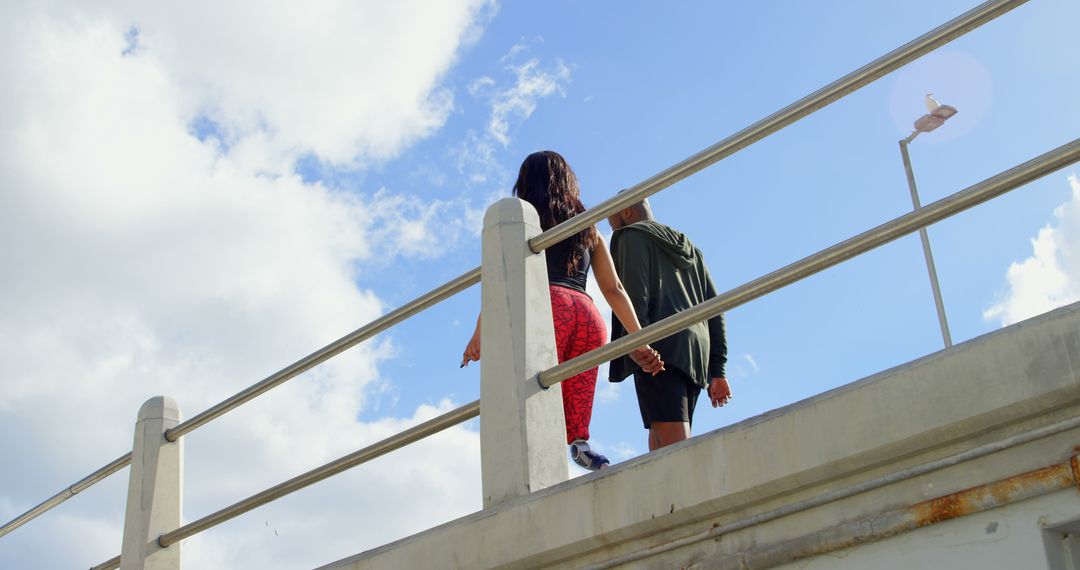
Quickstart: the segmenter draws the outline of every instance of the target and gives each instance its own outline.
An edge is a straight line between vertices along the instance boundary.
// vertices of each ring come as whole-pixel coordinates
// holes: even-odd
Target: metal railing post
[[[183,471],[183,441],[169,442],[163,435],[181,421],[181,413],[176,403],[170,397],[158,396],[145,402],[139,411],[135,432],[120,562],[120,570],[180,570],[181,564],[180,544],[163,549],[158,543],[159,536],[178,527],[181,522]]]
[[[505,198],[492,205],[485,214],[482,246],[481,373],[481,443],[483,503],[486,508],[567,480],[569,475],[565,439],[565,426],[560,385],[544,391],[537,382],[539,372],[557,364],[545,253],[533,254],[528,247],[528,240],[541,233],[538,215],[531,205],[516,198]]]

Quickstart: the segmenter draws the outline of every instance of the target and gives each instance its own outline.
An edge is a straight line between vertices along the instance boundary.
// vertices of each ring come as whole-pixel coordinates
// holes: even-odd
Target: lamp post
[[[957,109],[947,105],[940,105],[932,98],[932,94],[926,94],[926,102],[928,113],[922,116],[914,122],[915,130],[907,137],[899,141],[901,154],[914,209],[918,210],[921,206],[907,146],[921,133],[930,132],[941,126],[949,118],[957,113]],[[946,348],[953,346],[942,299],[935,266],[927,232],[924,226],[919,232],[932,290],[943,341]]]

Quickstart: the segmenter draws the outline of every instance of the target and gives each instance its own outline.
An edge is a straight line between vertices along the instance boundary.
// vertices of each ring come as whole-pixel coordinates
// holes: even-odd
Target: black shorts
[[[634,379],[640,411],[645,429],[649,429],[652,422],[686,422],[692,424],[693,413],[701,388],[692,382],[690,378],[679,370],[667,369],[654,376],[640,371],[635,373]]]

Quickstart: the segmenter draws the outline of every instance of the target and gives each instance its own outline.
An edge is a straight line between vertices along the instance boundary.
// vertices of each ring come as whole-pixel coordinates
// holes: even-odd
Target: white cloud
[[[560,60],[549,70],[541,69],[539,59],[533,58],[520,64],[511,64],[506,67],[516,75],[514,86],[491,93],[492,111],[488,127],[488,134],[505,147],[510,143],[509,132],[511,119],[523,121],[529,118],[535,110],[539,100],[554,94],[565,96],[565,89],[570,80],[570,69]]]
[[[469,130],[462,141],[452,149],[451,153],[455,160],[458,173],[464,177],[465,184],[472,187],[481,186],[499,189],[497,195],[492,197],[492,201],[506,195],[509,188],[513,183],[516,172],[512,172],[504,166],[498,156],[495,143],[490,137],[479,134],[473,130]]]
[[[624,390],[631,390],[632,382],[632,378],[619,382],[609,382],[608,377],[609,365],[605,363],[600,365],[597,389],[595,395],[596,402],[601,405],[613,403],[619,401]]]
[[[759,373],[760,369],[756,359],[748,352],[737,357],[733,355],[729,358],[727,371],[729,379],[743,379]]]
[[[459,173],[465,177],[465,183],[470,186],[485,186],[498,189],[498,195],[505,195],[506,187],[512,183],[517,171],[506,168],[499,159],[498,152],[510,146],[512,130],[532,116],[540,100],[555,95],[565,96],[571,77],[570,68],[560,59],[552,65],[543,65],[538,57],[520,63],[516,61],[528,48],[523,44],[516,44],[500,60],[504,70],[513,75],[513,84],[504,85],[494,78],[486,75],[474,79],[467,88],[469,94],[491,106],[487,127],[482,133],[470,129],[462,141],[451,150]]]
[[[480,92],[492,89],[495,85],[495,80],[488,76],[481,76],[471,82],[467,88],[468,94],[475,96],[479,94]]]
[[[751,367],[754,373],[759,373],[759,367],[756,361],[751,354],[744,354],[743,357],[748,363]]]
[[[1071,189],[1071,198],[1054,210],[1053,219],[1048,225],[1041,229],[1032,241],[1033,254],[1022,262],[1012,262],[1006,274],[1007,290],[999,301],[983,313],[986,320],[998,320],[1005,326],[1045,312],[1057,307],[1080,300],[1080,181],[1074,173],[1068,179]]]
[[[418,197],[390,193],[384,188],[375,193],[371,200],[371,207],[366,208],[361,216],[369,221],[369,226],[373,228],[371,241],[387,245],[380,252],[380,256],[391,258],[400,255],[423,258],[437,257],[458,244],[464,236],[477,237],[482,230],[483,209],[473,207],[471,200],[463,198],[448,200],[422,200]]]
[[[162,4],[57,2],[11,5],[0,28],[0,183],[0,394],[0,452],[20,466],[0,473],[0,517],[6,521],[130,448],[133,419],[140,403],[154,394],[172,395],[189,416],[365,323],[386,309],[375,295],[354,285],[359,272],[387,255],[433,255],[455,226],[432,223],[449,209],[466,208],[455,201],[427,203],[385,191],[368,196],[306,183],[293,173],[298,157],[313,154],[323,161],[357,166],[388,158],[442,124],[451,100],[439,81],[483,16],[484,2],[307,3],[298,11],[275,10],[256,2]],[[198,568],[314,566],[479,508],[479,449],[475,431],[458,428],[195,537],[185,544],[185,564]],[[186,515],[191,520],[454,406],[449,401],[419,408],[410,417],[357,421],[385,353],[377,341],[358,347],[186,437]],[[0,540],[0,567],[86,567],[118,553],[125,477],[120,474]],[[217,133],[201,142],[189,132],[201,116]]]
[[[511,62],[521,53],[528,49],[527,45],[524,43],[519,43],[512,46],[504,56],[500,60],[501,63]],[[539,37],[534,39],[537,43],[542,43],[543,39]],[[525,40],[527,39],[523,38],[521,39]]]
[[[268,145],[278,152],[309,151],[333,162],[350,162],[357,158],[384,158],[441,125],[452,106],[452,94],[438,87],[439,78],[455,57],[455,48],[487,2],[434,2],[415,0],[387,4],[379,2],[319,2],[278,9],[253,1],[223,3],[204,1],[178,4],[106,3],[93,10],[73,1],[63,9],[73,12],[70,19],[109,20],[123,30],[137,28],[142,57],[154,59],[178,81],[177,96],[186,114],[206,113],[226,126],[234,137],[265,130]]]
[[[611,448],[611,453],[614,459],[618,461],[624,461],[641,455],[641,452],[634,446],[626,442],[620,442]]]

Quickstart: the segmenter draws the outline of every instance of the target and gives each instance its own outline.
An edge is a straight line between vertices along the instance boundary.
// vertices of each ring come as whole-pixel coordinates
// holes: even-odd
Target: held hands
[[[636,364],[641,367],[643,371],[654,376],[664,369],[664,363],[656,350],[649,346],[645,345],[630,352],[629,355]]]
[[[720,377],[713,377],[708,388],[709,396],[713,407],[721,407],[727,403],[732,399],[731,391],[726,378]]]

